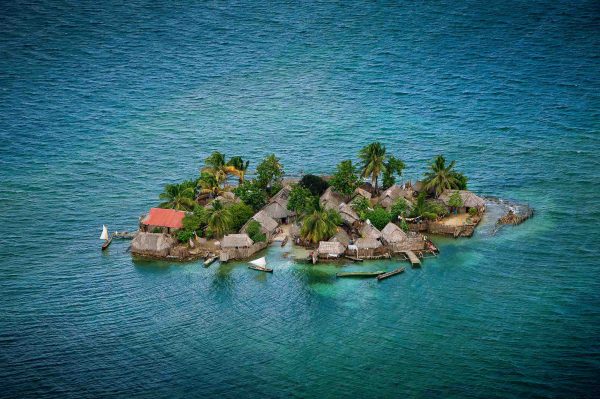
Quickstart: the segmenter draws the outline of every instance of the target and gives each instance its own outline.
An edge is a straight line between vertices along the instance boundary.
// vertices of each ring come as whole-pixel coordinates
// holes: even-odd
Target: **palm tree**
[[[213,198],[221,194],[223,191],[217,178],[214,174],[204,171],[199,178],[198,183],[200,187],[199,192],[201,194],[209,194],[210,197]]]
[[[341,222],[341,218],[338,212],[334,210],[322,210],[320,209],[315,211],[306,217],[301,228],[301,236],[305,239],[315,244],[334,235],[337,231],[337,227]]]
[[[436,218],[437,214],[435,213],[431,203],[427,202],[425,198],[425,193],[421,193],[418,197],[416,202],[414,206],[411,211],[410,216],[414,218],[415,217],[421,217],[432,220]]]
[[[249,161],[244,161],[240,156],[236,156],[231,158],[227,164],[229,172],[230,173],[238,177],[239,183],[240,185],[244,183],[246,171],[248,170],[249,165]]]
[[[377,141],[366,146],[360,150],[359,155],[360,158],[363,162],[362,177],[370,177],[377,193],[378,187],[378,178],[385,166],[384,164],[386,151],[386,147]]]
[[[188,185],[180,184],[167,184],[165,187],[164,192],[159,195],[159,198],[165,201],[159,204],[159,208],[168,208],[178,210],[192,210],[195,204],[194,197],[194,189]]]
[[[215,237],[221,237],[230,230],[233,224],[233,218],[231,213],[229,209],[223,206],[221,202],[217,200],[212,202],[212,208],[209,212],[207,222],[208,229],[212,232]]]
[[[230,173],[229,168],[226,164],[225,159],[225,155],[215,150],[210,156],[205,159],[205,167],[201,169],[201,173],[209,173],[213,175],[219,185],[224,182],[227,178],[228,173]]]
[[[446,167],[446,160],[442,155],[438,155],[430,165],[429,167],[429,171],[425,173],[424,188],[428,191],[433,190],[435,194],[436,198],[446,189],[458,189],[460,184],[457,174],[453,169],[456,163],[454,160]]]

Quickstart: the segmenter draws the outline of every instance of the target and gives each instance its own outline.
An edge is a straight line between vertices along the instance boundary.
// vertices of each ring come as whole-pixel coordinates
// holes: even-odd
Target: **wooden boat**
[[[218,256],[212,256],[207,258],[204,263],[204,267],[208,267],[214,262],[218,259]]]
[[[281,247],[283,247],[287,244],[289,237],[290,236],[285,236],[285,237],[281,243]]]
[[[344,257],[348,259],[353,261],[354,262],[363,262],[363,259],[359,258],[346,255]]]
[[[257,259],[250,262],[251,265],[247,267],[254,270],[256,270],[271,273],[273,272],[273,269],[267,268],[266,265],[266,261],[265,256],[261,258]]]
[[[401,273],[405,271],[405,269],[404,267],[400,267],[400,268],[394,270],[377,276],[377,280],[380,281],[390,277]]]
[[[105,241],[102,245],[101,250],[102,248],[102,251],[106,250],[110,245],[112,241],[112,237],[113,236],[109,237],[107,228],[104,224],[103,226],[102,233],[101,232],[100,239]]]
[[[376,271],[372,272],[364,271],[357,271],[355,272],[345,272],[337,273],[336,276],[339,277],[376,277],[385,273],[382,271]]]

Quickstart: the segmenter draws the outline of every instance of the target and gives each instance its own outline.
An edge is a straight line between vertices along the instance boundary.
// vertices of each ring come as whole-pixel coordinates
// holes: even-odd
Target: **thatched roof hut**
[[[321,241],[317,251],[319,256],[326,257],[338,257],[342,255],[346,250],[346,246],[340,242],[334,241]]]
[[[319,201],[321,206],[326,209],[331,209],[338,210],[340,206],[344,201],[344,197],[340,194],[335,191],[330,186],[321,196]]]
[[[367,222],[363,224],[361,228],[360,227],[359,232],[363,238],[369,238],[377,240],[382,236],[381,232],[369,222],[367,220]]]
[[[352,209],[350,205],[343,203],[342,203],[339,208],[339,213],[343,220],[347,225],[351,226],[360,219],[357,213]]]
[[[249,223],[253,220],[257,222],[261,225],[261,229],[263,233],[267,234],[269,237],[275,231],[279,224],[278,225],[277,221],[270,217],[264,210],[261,210],[253,216],[242,228],[241,231],[245,231]]]
[[[380,205],[388,210],[392,207],[399,198],[404,198],[409,201],[413,200],[412,199],[412,189],[404,189],[398,185],[393,185],[384,191],[381,195],[379,201],[379,205]]]
[[[463,207],[468,209],[471,208],[476,208],[480,209],[485,207],[485,201],[480,197],[476,195],[472,192],[467,190],[452,190],[446,189],[439,197],[438,199],[447,206],[449,206],[449,202],[452,195],[456,192],[458,192],[461,198],[463,203]]]
[[[336,241],[341,243],[346,246],[350,243],[351,239],[344,229],[340,228],[339,228],[337,233],[331,238],[331,241]]]
[[[354,245],[360,250],[365,249],[375,249],[379,248],[383,245],[382,244],[379,240],[371,238],[360,238],[355,241]]]
[[[370,200],[372,196],[370,192],[362,188],[358,187],[357,187],[354,192],[353,194],[353,198],[355,198],[359,196],[363,197],[368,200]]]
[[[131,253],[135,255],[154,257],[165,257],[169,255],[171,249],[176,245],[176,241],[172,237],[165,234],[155,233],[139,232],[131,242]]]
[[[294,215],[294,213],[287,209],[287,200],[278,199],[280,200],[271,202],[265,206],[262,210],[266,215],[273,219],[277,221],[281,221],[289,217]]]
[[[252,246],[254,242],[247,234],[230,234],[223,237],[221,244],[221,248],[225,249],[230,248],[247,248]]]
[[[382,240],[389,245],[390,244],[394,244],[399,243],[405,241],[408,237],[406,233],[399,227],[396,224],[389,222],[381,232],[382,236]]]

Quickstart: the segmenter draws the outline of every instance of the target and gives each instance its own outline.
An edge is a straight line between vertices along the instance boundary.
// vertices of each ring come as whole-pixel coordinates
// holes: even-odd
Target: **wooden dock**
[[[380,281],[390,277],[401,273],[405,271],[405,268],[403,267],[391,271],[377,276],[377,280]]]
[[[416,266],[421,266],[421,264],[420,260],[417,256],[413,251],[404,251],[404,253],[408,258],[408,259],[413,267]]]
[[[372,272],[364,271],[365,272],[359,271],[355,271],[357,272],[345,272],[337,273],[336,276],[339,277],[376,277],[385,273],[382,271],[376,271]]]

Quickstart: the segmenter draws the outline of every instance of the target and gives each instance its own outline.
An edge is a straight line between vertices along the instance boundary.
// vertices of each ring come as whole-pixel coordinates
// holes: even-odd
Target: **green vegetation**
[[[344,195],[348,196],[352,194],[359,185],[360,180],[357,174],[357,169],[353,164],[351,160],[345,160],[336,165],[336,170],[330,182],[335,191]]]
[[[322,178],[318,176],[309,174],[303,176],[299,183],[299,185],[309,190],[313,196],[320,197],[329,186],[329,184]]]
[[[439,197],[445,189],[460,189],[463,185],[466,189],[466,182],[467,180],[465,176],[453,170],[456,163],[455,161],[450,162],[450,164],[446,166],[446,160],[442,155],[438,155],[429,166],[429,171],[425,173],[424,186],[426,190],[431,191],[435,194],[435,197]]]
[[[260,209],[266,204],[267,200],[267,194],[256,182],[252,181],[246,181],[237,187],[233,190],[234,194],[239,198],[246,204],[250,206],[254,211],[258,211]]]
[[[455,210],[463,206],[463,200],[458,191],[455,191],[450,197],[448,203],[449,206]]]
[[[266,240],[266,236],[261,230],[261,224],[254,220],[252,220],[248,225],[246,228],[246,234],[255,242],[265,242]]]
[[[432,220],[435,220],[438,216],[442,216],[447,214],[447,209],[443,205],[433,201],[426,200],[425,193],[421,193],[418,197],[414,207],[411,211],[410,217],[420,217]]]
[[[187,231],[195,232],[201,235],[202,229],[206,228],[208,215],[206,209],[198,205],[196,205],[192,214],[188,214],[184,217],[183,222],[183,229]]]
[[[390,155],[384,164],[383,173],[383,180],[382,184],[384,189],[388,188],[395,184],[396,180],[395,175],[401,176],[405,166],[404,162],[399,159],[395,157]]]
[[[292,187],[288,201],[287,209],[294,211],[297,215],[302,216],[306,215],[312,212],[316,207],[316,203],[318,202],[318,198],[313,196],[310,190],[298,184]]]
[[[400,227],[404,232],[408,232],[409,231],[409,227],[406,221],[407,220],[402,219],[400,222]]]
[[[303,239],[315,244],[323,240],[327,240],[337,232],[337,226],[342,225],[342,219],[338,212],[334,210],[327,210],[317,209],[307,216],[304,219],[300,232]]]
[[[245,180],[245,175],[248,169],[249,165],[249,161],[244,161],[241,156],[236,156],[231,158],[227,164],[229,172],[230,173],[238,177],[238,181],[239,185],[243,184]]]
[[[163,192],[159,195],[159,199],[164,200],[159,206],[161,208],[166,208],[185,211],[192,210],[195,204],[194,197],[194,189],[185,183],[179,184],[167,184]]]
[[[194,238],[195,236],[194,232],[192,231],[185,230],[181,230],[177,232],[177,240],[181,243],[185,243]]]
[[[369,200],[361,196],[358,196],[357,198],[352,201],[351,206],[353,210],[357,213],[359,217],[362,221],[366,220],[367,216],[367,214],[371,209]]]
[[[401,196],[394,204],[390,209],[391,219],[394,223],[398,220],[399,216],[405,216],[408,214],[409,208],[408,202],[403,198]]]
[[[233,218],[230,209],[223,206],[220,201],[216,200],[211,203],[212,209],[208,210],[207,229],[211,235],[218,238],[230,231],[233,226]]]
[[[278,158],[273,154],[271,154],[264,158],[262,162],[257,166],[256,172],[257,176],[256,181],[257,185],[264,190],[277,184],[281,184],[281,181],[284,175],[283,167]]]
[[[386,155],[386,147],[378,142],[373,142],[360,150],[359,157],[363,161],[362,170],[362,177],[369,177],[377,194],[378,190],[378,183],[379,175],[383,172],[383,189],[388,188],[395,183],[395,175],[401,176],[403,170],[406,166],[401,160],[391,155]]]
[[[254,214],[254,209],[250,206],[242,202],[237,203],[233,203],[227,207],[231,215],[232,223],[231,227],[231,231],[238,232],[243,226]]]
[[[377,206],[372,210],[366,213],[367,218],[371,223],[374,226],[381,231],[390,221],[391,217],[390,213],[380,206]]]
[[[223,191],[217,178],[212,174],[208,172],[204,171],[205,172],[201,172],[201,175],[198,181],[198,184],[200,188],[199,191],[200,194],[209,194],[210,197],[213,198],[221,194]]]
[[[384,164],[386,152],[386,147],[378,142],[374,142],[361,149],[359,153],[359,158],[363,161],[362,173],[362,177],[369,177],[376,191],[378,188],[378,179],[380,174],[384,168]]]
[[[469,214],[470,216],[474,216],[478,215],[479,212],[477,208],[470,208],[469,210]]]

